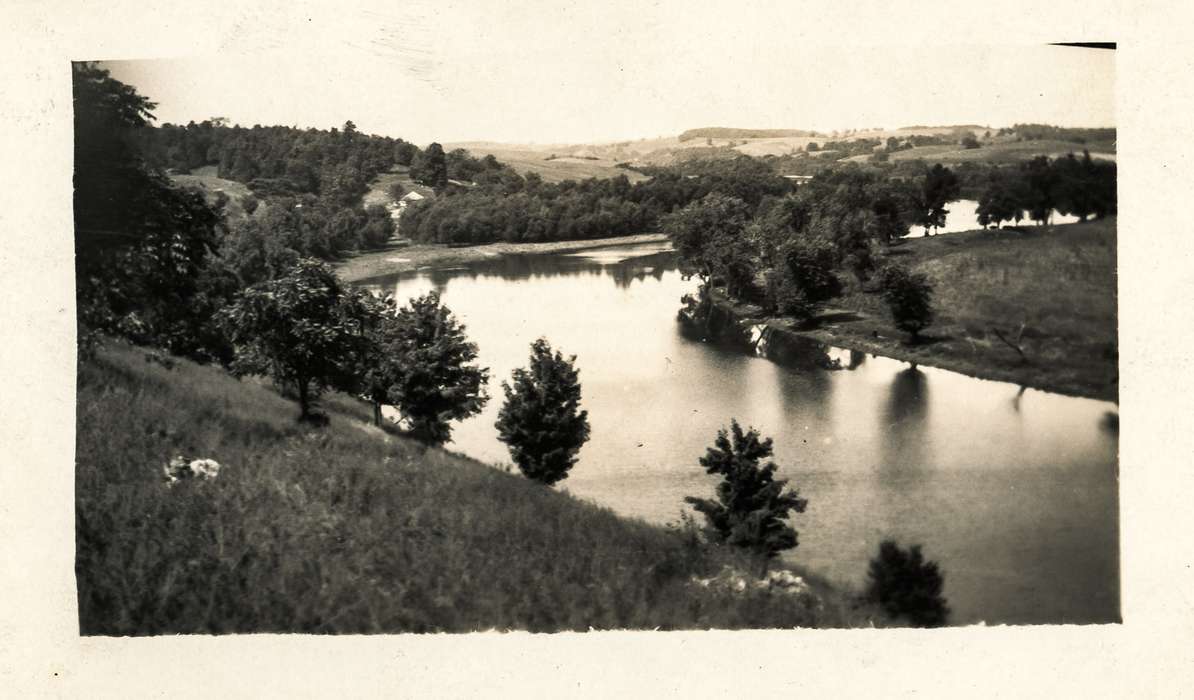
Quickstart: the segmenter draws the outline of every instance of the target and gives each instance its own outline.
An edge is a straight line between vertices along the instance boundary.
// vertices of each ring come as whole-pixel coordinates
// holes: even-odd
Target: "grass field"
[[[834,304],[861,316],[857,321],[834,321],[812,335],[824,341],[987,378],[1010,381],[1026,386],[1103,399],[1118,398],[1116,218],[1102,220],[1043,228],[1028,226],[1021,230],[981,230],[910,240],[892,248],[887,258],[926,274],[933,286],[936,321],[925,333],[927,342],[912,346],[905,343],[907,335],[895,329],[880,295],[857,288]],[[1022,349],[1024,357],[998,337],[997,331]]]
[[[633,183],[647,178],[634,171],[615,167],[619,161],[609,157],[603,157],[593,160],[569,154],[573,149],[561,149],[557,154],[549,148],[500,144],[469,143],[465,144],[448,144],[445,148],[464,147],[476,158],[491,154],[500,161],[511,166],[521,175],[533,172],[539,174],[545,181],[554,183],[570,179],[577,181],[590,178],[608,178],[624,175]],[[553,153],[558,157],[549,160]]]
[[[1002,141],[984,142],[980,149],[963,149],[958,144],[922,146],[889,154],[892,161],[919,159],[948,165],[966,162],[988,162],[998,164],[1006,164],[1028,160],[1041,154],[1054,158],[1070,153],[1080,155],[1085,147],[1093,156],[1114,159],[1114,149],[1111,143],[1094,143],[1085,145],[1067,141],[1039,140],[1035,141]]]
[[[228,196],[229,200],[225,208],[226,215],[229,221],[237,221],[248,216],[242,204],[245,199],[254,196],[252,192],[245,184],[221,178],[216,173],[217,169],[214,165],[195,169],[191,174],[178,174],[170,176],[171,180],[180,186],[197,188],[205,192],[207,201],[212,204],[215,200],[216,194],[221,192]]]
[[[692,583],[729,565],[745,569],[758,564],[731,552],[699,545],[688,533],[631,520],[518,476],[438,449],[429,449],[368,423],[369,409],[357,400],[335,394],[323,402],[331,423],[318,429],[296,423],[297,406],[263,383],[239,382],[219,370],[178,360],[171,369],[146,359],[143,351],[110,343],[95,362],[81,367],[78,385],[76,492],[76,567],[81,633],[120,635],[253,632],[363,633],[530,629],[869,626],[874,612],[802,571],[810,589],[799,595],[749,587],[744,593]],[[216,459],[223,467],[215,480],[163,483],[162,464],[179,454]]]

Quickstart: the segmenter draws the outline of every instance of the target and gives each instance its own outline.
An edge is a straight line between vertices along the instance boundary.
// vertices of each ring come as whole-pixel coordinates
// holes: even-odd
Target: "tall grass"
[[[732,552],[703,547],[688,533],[621,518],[607,510],[459,456],[422,446],[368,425],[368,408],[347,396],[328,397],[329,426],[315,429],[295,423],[296,406],[265,385],[238,381],[218,370],[178,361],[173,369],[146,362],[142,352],[113,344],[79,372],[76,486],[77,579],[81,633],[117,635],[253,632],[364,633],[525,629],[540,631],[615,628],[705,628],[868,625],[874,611],[855,607],[848,596],[812,578],[815,595],[799,597],[762,590],[736,593],[691,584],[692,577],[713,575],[726,564],[750,571],[758,564]],[[174,454],[215,459],[224,466],[217,480],[164,484],[161,468]]]

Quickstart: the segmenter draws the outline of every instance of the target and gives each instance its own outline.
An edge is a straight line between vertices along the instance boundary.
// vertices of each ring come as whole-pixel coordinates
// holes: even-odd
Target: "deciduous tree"
[[[233,371],[239,374],[263,374],[296,390],[300,406],[300,420],[310,420],[312,404],[322,391],[329,387],[347,388],[355,384],[355,358],[362,352],[365,339],[361,332],[359,315],[344,304],[345,294],[338,277],[327,265],[316,260],[300,260],[286,275],[250,286],[223,315],[224,324],[236,349]]]
[[[488,399],[485,389],[489,370],[476,366],[477,346],[467,340],[464,327],[441,301],[435,292],[413,299],[397,312],[392,334],[388,334],[383,350],[393,371],[386,379],[388,399],[398,408],[413,435],[423,442],[436,445],[446,443],[451,437],[450,421],[463,419],[479,413]]]
[[[910,333],[914,342],[919,339],[919,333],[933,322],[932,300],[932,288],[925,276],[919,273],[914,273],[899,265],[890,265],[883,270],[881,283],[883,296],[888,305],[896,326],[902,330]]]

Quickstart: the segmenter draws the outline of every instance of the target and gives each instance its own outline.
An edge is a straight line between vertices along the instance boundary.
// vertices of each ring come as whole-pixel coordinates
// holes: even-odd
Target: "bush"
[[[905,617],[916,627],[935,627],[945,625],[950,611],[942,594],[944,580],[937,564],[931,561],[924,561],[920,545],[913,545],[906,551],[890,539],[881,543],[878,556],[869,563],[867,598],[876,603],[891,617]]]
[[[581,392],[574,356],[566,358],[541,338],[533,342],[529,368],[514,369],[512,384],[502,383],[506,399],[496,424],[500,440],[508,445],[513,459],[525,476],[549,486],[567,477],[580,448],[588,439],[590,430],[586,411],[578,410]]]
[[[717,488],[717,500],[688,497],[684,500],[706,517],[707,531],[713,540],[749,550],[769,560],[785,549],[795,548],[798,544],[798,532],[785,522],[790,512],[804,513],[807,503],[795,490],[784,491],[787,481],[773,479],[777,466],[771,461],[759,467],[759,461],[772,456],[772,439],[761,440],[758,432],[752,428],[744,433],[736,420],[731,421],[731,432],[719,430],[715,443],[699,461],[707,473],[722,475],[722,481]]]
[[[891,312],[895,325],[900,329],[910,333],[913,340],[917,340],[921,331],[932,323],[933,313],[931,302],[932,288],[924,274],[914,273],[894,264],[884,269],[881,282],[883,294]]]

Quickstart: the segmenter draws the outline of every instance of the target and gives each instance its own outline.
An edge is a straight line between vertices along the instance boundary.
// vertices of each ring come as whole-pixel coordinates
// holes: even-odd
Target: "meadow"
[[[84,635],[126,635],[257,632],[380,633],[526,629],[530,630],[759,628],[869,626],[884,621],[848,591],[840,590],[802,570],[803,593],[696,583],[726,570],[757,571],[760,562],[739,552],[702,544],[691,527],[663,528],[636,521],[498,468],[408,440],[394,429],[372,427],[369,408],[356,398],[332,394],[322,402],[330,422],[321,429],[297,423],[297,405],[266,383],[235,379],[220,370],[110,342],[92,362],[80,365],[78,383],[76,491],[77,578],[80,628]],[[165,483],[162,466],[178,454],[217,460],[222,467],[216,479]]]
[[[1116,245],[1116,217],[1082,223],[970,231],[904,241],[889,250],[887,257],[926,275],[934,288],[933,305],[937,317],[920,344],[908,345],[905,334],[895,329],[881,296],[854,284],[848,294],[834,303],[835,311],[848,310],[855,315],[831,321],[811,334],[821,340],[905,360],[955,370],[972,376],[1010,381],[1026,386],[1103,399],[1116,399],[1118,392]]]
[[[633,183],[647,178],[643,175],[634,171],[616,167],[617,160],[604,154],[596,159],[577,156],[572,154],[576,147],[564,147],[556,154],[548,147],[501,144],[469,143],[465,144],[447,144],[445,148],[464,147],[475,157],[490,155],[515,169],[521,176],[536,172],[544,181],[555,183],[567,180],[582,180],[590,178],[608,178],[624,175]]]

